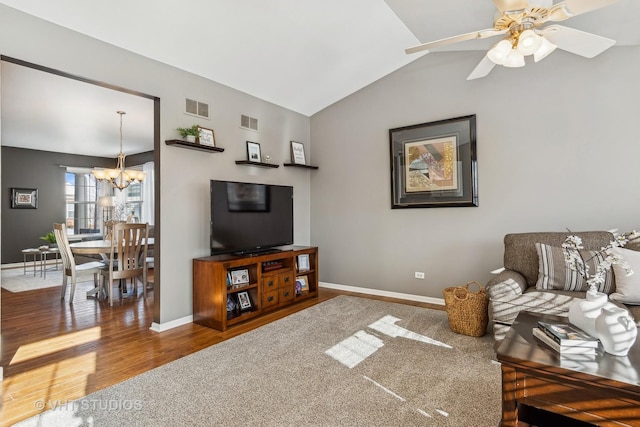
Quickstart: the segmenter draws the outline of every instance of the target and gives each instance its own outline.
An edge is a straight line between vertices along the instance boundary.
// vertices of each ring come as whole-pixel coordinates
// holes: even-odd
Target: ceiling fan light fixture
[[[527,29],[520,34],[518,41],[517,49],[521,54],[525,56],[530,55],[537,51],[542,43],[542,38],[531,29]]]
[[[487,52],[487,56],[490,60],[496,64],[500,65],[504,65],[504,64],[512,50],[512,46],[511,42],[507,39],[503,39],[495,45]]]
[[[515,68],[519,67],[523,67],[525,64],[524,56],[519,52],[515,49],[512,49],[509,53],[503,65],[506,67]]]
[[[544,37],[540,37],[541,39],[541,43],[538,49],[533,53],[535,62],[538,62],[543,59],[555,50],[557,47],[556,45],[550,42]]]

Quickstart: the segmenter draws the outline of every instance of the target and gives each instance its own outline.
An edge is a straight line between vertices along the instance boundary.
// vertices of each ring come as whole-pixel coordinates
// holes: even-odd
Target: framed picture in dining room
[[[397,128],[389,130],[391,170],[391,187],[392,209],[401,208],[451,207],[478,206],[478,189],[476,139],[476,115],[455,118]]]
[[[11,208],[20,209],[37,209],[38,203],[38,189],[18,188],[11,188]]]
[[[246,141],[247,147],[247,160],[253,162],[262,162],[261,152],[260,145],[259,143],[248,141]]]
[[[291,163],[296,164],[306,165],[306,161],[304,149],[304,145],[299,142],[291,141]]]
[[[214,147],[215,145],[215,140],[214,131],[211,129],[205,128],[198,126],[199,134],[198,140],[199,144]]]

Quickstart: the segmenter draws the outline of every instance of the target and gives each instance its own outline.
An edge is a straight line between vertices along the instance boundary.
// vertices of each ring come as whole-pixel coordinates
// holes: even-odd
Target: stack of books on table
[[[533,335],[556,351],[562,354],[595,354],[599,343],[598,339],[590,335],[573,325],[567,322],[563,323],[559,322],[555,323],[538,321],[538,328],[533,328]]]

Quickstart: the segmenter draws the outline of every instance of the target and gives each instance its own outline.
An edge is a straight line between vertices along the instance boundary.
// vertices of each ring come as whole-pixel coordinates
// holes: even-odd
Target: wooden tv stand
[[[234,255],[217,255],[193,259],[193,322],[204,326],[223,331],[233,325],[302,300],[318,296],[318,247],[289,246],[277,252],[263,254],[242,256]],[[299,255],[308,258],[308,269],[302,271],[298,265]],[[306,287],[300,285],[306,282]]]

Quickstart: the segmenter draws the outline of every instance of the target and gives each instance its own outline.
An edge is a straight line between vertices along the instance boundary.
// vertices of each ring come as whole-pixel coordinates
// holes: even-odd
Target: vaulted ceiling
[[[289,0],[187,0],[179,2],[164,0],[114,0],[107,2],[92,2],[84,0],[0,0],[4,4],[106,42],[202,76],[306,115],[311,115],[414,60],[422,54],[405,55],[404,48],[425,42],[492,27],[496,7],[491,0],[323,0],[311,1]],[[637,20],[640,15],[640,0],[622,0],[612,5],[571,19],[562,24],[578,29],[614,39],[618,46],[640,44]],[[498,40],[493,39],[465,42],[445,48],[449,50],[485,50]]]

